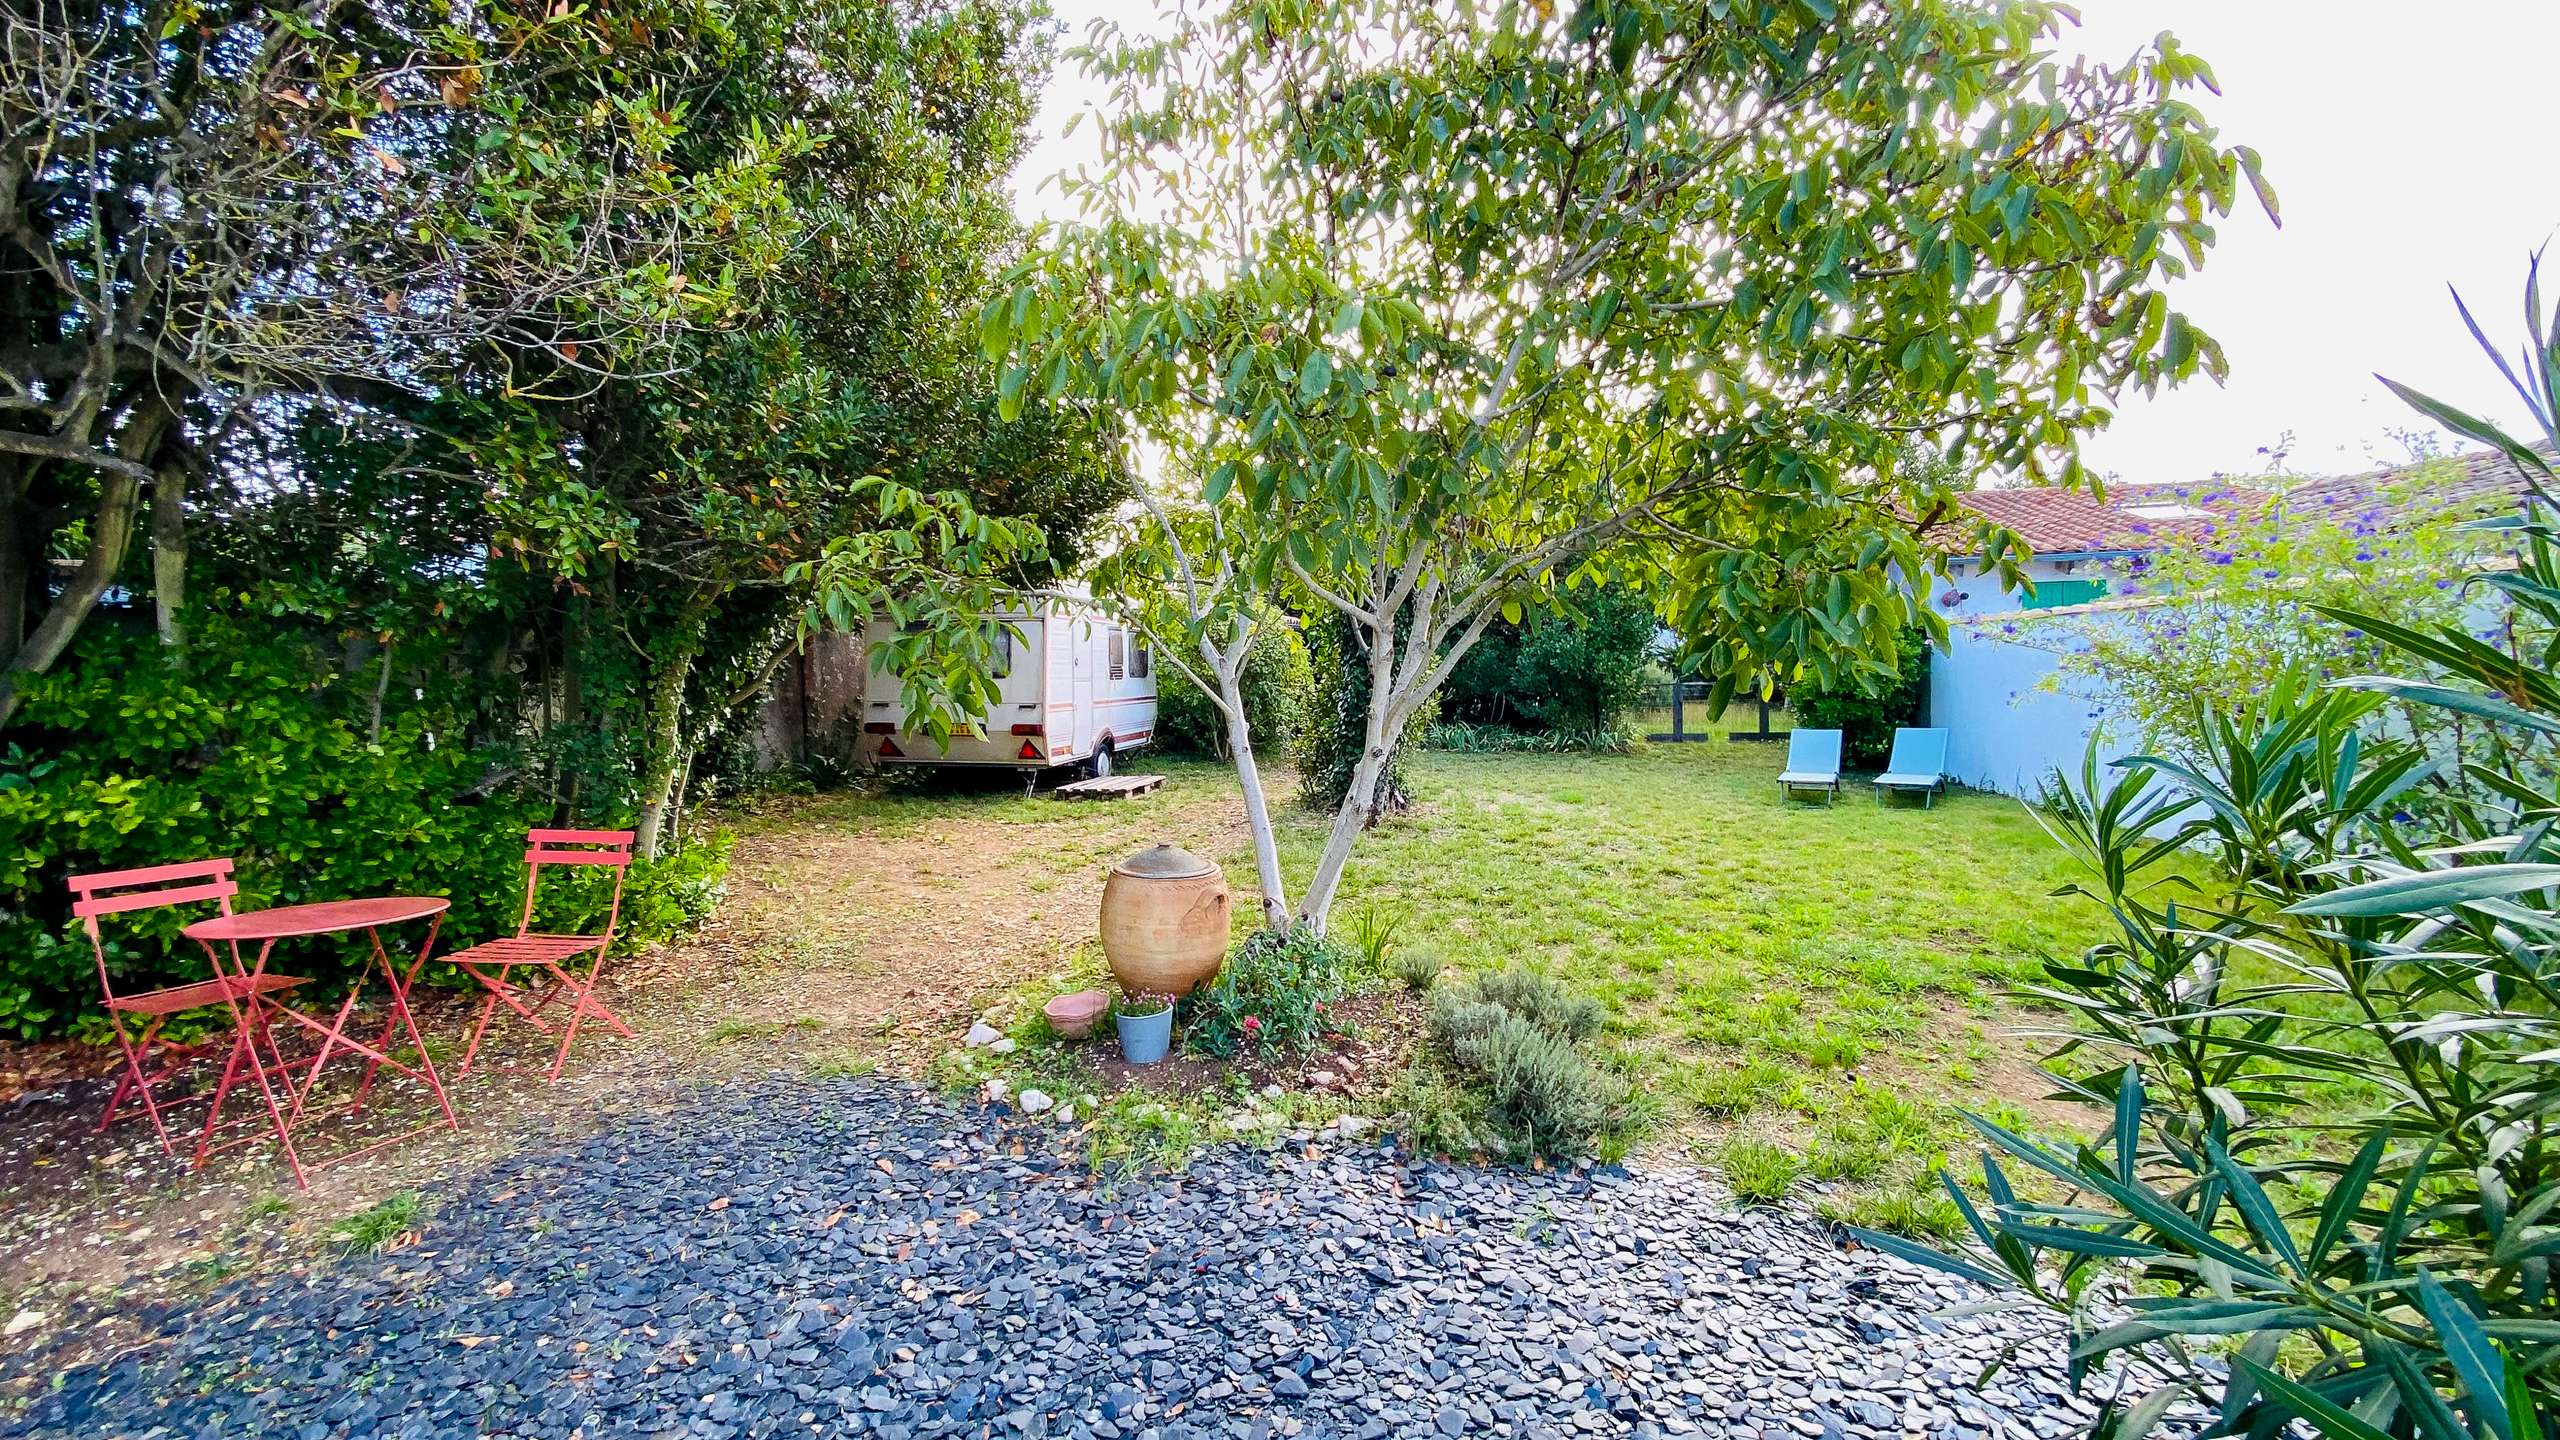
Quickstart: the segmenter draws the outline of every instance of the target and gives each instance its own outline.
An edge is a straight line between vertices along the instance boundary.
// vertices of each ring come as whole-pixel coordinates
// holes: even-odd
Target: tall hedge
[[[1442,714],[1449,719],[1532,730],[1605,735],[1641,703],[1648,687],[1652,645],[1660,627],[1653,604],[1642,594],[1627,586],[1613,585],[1585,593],[1578,614],[1536,616],[1517,624],[1497,621],[1455,669],[1442,696]]]

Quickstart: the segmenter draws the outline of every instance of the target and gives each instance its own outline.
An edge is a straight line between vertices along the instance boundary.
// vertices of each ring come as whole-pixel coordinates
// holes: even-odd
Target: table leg
[[[441,919],[440,915],[430,921],[428,933],[405,976],[390,959],[375,929],[368,927],[367,934],[391,992],[392,1015],[386,1022],[383,1038],[374,1048],[382,1055],[389,1054],[389,1040],[394,1025],[405,1028],[419,1059],[420,1075],[435,1096],[449,1128],[459,1131],[460,1127],[423,1036],[416,1023],[409,1002],[411,984],[431,953]],[[377,1057],[368,1067],[364,1085],[369,1086],[381,1060]],[[359,1104],[364,1091],[359,1087]]]
[[[294,1089],[293,1116],[298,1119],[308,1098],[315,1090],[326,1063],[342,1037],[342,1033],[360,998],[363,978],[360,974],[350,988],[333,1023],[327,1028],[319,1050],[300,1086]],[[367,1072],[368,1084],[372,1073],[369,1065]]]
[[[239,1066],[244,1058],[257,1086],[298,1187],[308,1190],[308,1180],[291,1138],[291,1120],[286,1109],[278,1103],[267,1065],[256,1049],[260,1035],[265,1035],[276,1062],[277,1075],[291,1096],[294,1085],[266,1023],[261,998],[254,988],[267,963],[275,942],[270,939],[260,949],[255,967],[241,965],[234,945],[232,978],[239,980],[244,994],[225,998],[234,1020],[235,1041],[211,1104],[193,1162],[199,1168],[206,1158],[228,1094],[236,1082]],[[219,956],[208,943],[206,949],[218,974],[223,973]],[[299,1114],[298,1096],[292,1114]]]

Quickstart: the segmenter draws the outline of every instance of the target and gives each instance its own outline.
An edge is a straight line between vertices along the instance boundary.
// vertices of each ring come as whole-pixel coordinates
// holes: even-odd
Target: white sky
[[[2087,441],[2085,455],[2100,472],[2131,481],[2179,480],[2266,469],[2266,450],[2288,442],[2289,467],[2304,474],[2358,470],[2406,458],[2393,432],[2424,427],[2371,378],[2377,370],[2466,408],[2514,421],[2522,409],[2464,332],[2445,288],[2457,285],[2493,338],[2513,351],[2527,254],[2560,231],[2560,170],[2551,165],[2547,63],[2560,49],[2560,5],[2548,0],[2439,0],[2426,6],[2365,0],[2079,0],[2086,25],[2064,44],[2112,61],[2165,28],[2213,65],[2224,95],[2198,97],[2226,141],[2258,148],[2283,206],[2280,232],[2244,197],[2203,270],[2174,292],[2175,302],[2226,347],[2232,375],[2222,388],[2202,381],[2156,398],[2125,396],[2113,427]],[[1068,117],[1089,103],[1079,76],[1063,67],[1034,126],[1041,136],[1017,179],[1017,207],[1026,217],[1062,213],[1042,177],[1090,157],[1087,136],[1057,137]],[[1139,11],[1133,0],[1052,0],[1074,37],[1095,14]],[[2551,289],[2560,295],[2560,250]]]

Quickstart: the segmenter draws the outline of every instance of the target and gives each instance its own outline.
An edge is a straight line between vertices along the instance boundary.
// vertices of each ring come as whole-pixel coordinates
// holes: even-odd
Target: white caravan
[[[1021,608],[996,615],[1014,631],[998,638],[999,698],[993,713],[981,717],[984,738],[956,730],[945,749],[922,730],[909,731],[898,677],[871,663],[877,648],[894,634],[886,622],[876,622],[864,633],[865,685],[861,753],[882,765],[943,765],[1014,768],[1035,784],[1041,771],[1075,765],[1096,776],[1108,776],[1128,753],[1151,742],[1156,723],[1157,691],[1150,655],[1140,639],[1086,601],[1033,596]]]

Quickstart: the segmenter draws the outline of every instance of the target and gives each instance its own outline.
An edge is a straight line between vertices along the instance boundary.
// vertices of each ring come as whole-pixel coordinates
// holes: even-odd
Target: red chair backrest
[[[539,828],[529,830],[525,857],[528,867],[525,901],[518,934],[529,932],[542,866],[554,864],[614,867],[613,896],[604,935],[609,938],[618,924],[619,901],[627,871],[634,858],[635,831]]]
[[[212,859],[74,876],[67,882],[75,897],[73,910],[94,945],[103,994],[114,997],[96,916],[212,900],[216,902],[220,914],[231,914],[230,900],[239,890],[231,876],[234,866],[230,859]]]

